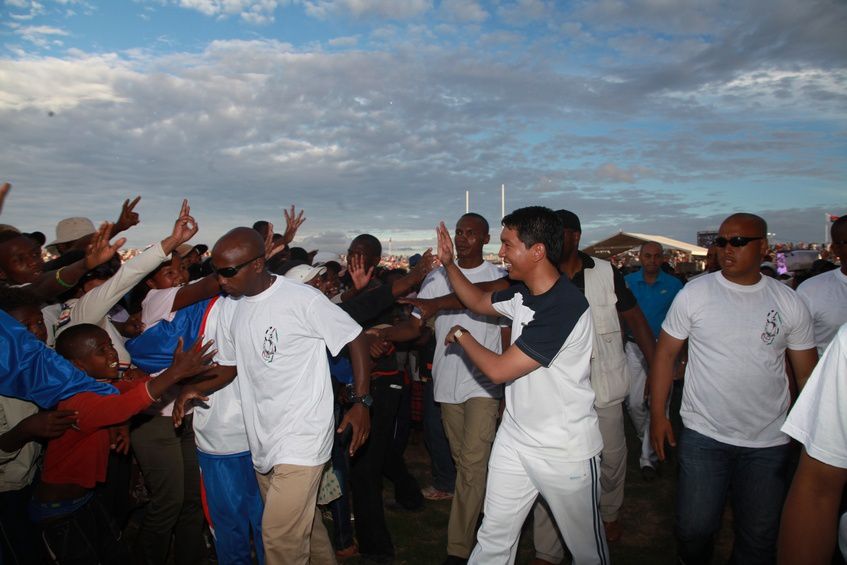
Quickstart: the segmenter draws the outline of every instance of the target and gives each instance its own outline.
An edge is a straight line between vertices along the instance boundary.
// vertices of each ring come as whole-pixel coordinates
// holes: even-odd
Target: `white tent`
[[[621,231],[583,249],[584,253],[600,258],[606,259],[610,257],[633,249],[648,241],[654,241],[660,243],[667,250],[678,250],[693,256],[706,257],[707,249],[703,247],[662,236]]]

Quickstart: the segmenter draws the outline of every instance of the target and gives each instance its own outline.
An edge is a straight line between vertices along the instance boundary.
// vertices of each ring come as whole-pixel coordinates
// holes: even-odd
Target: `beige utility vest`
[[[614,275],[611,264],[607,261],[594,258],[595,267],[584,270],[585,296],[589,304],[594,328],[594,337],[590,369],[591,384],[596,396],[594,405],[600,408],[613,406],[622,402],[628,394],[630,385],[630,378],[627,367],[623,344],[623,337],[616,305],[617,300],[614,288]]]

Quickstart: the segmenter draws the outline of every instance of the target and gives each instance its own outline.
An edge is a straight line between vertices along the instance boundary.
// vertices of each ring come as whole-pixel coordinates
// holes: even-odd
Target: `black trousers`
[[[369,438],[365,445],[361,447],[351,462],[351,482],[356,534],[361,554],[393,555],[394,549],[385,519],[382,496],[382,476],[387,454],[394,436],[395,422],[402,394],[403,384],[402,376],[399,372],[396,376],[379,377],[371,381],[370,393],[373,398],[373,404],[371,408],[371,430]]]

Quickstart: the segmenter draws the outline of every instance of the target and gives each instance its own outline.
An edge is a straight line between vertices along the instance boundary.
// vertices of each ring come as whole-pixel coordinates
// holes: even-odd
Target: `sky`
[[[756,212],[766,218],[776,241],[823,241],[826,213],[847,213],[847,1],[843,0],[598,0],[594,1],[496,0],[0,0],[0,178],[14,184],[0,220],[26,230],[40,229],[52,240],[56,221],[73,215],[114,221],[124,200],[140,194],[141,224],[127,233],[129,246],[140,246],[166,236],[185,196],[201,229],[194,241],[212,243],[230,228],[264,218],[283,228],[283,209],[295,203],[308,217],[295,242],[309,249],[344,251],[353,235],[369,231],[400,252],[433,245],[437,221],[453,225],[465,208],[465,190],[472,210],[489,218],[497,241],[501,184],[506,186],[506,211],[531,204],[570,209],[581,216],[584,246],[621,230],[662,235],[690,242],[734,211]]]

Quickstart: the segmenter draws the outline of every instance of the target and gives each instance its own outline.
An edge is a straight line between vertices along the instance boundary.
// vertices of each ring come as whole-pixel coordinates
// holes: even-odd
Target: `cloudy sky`
[[[122,200],[140,193],[142,224],[129,232],[131,246],[153,241],[168,231],[183,197],[188,197],[202,230],[197,240],[211,242],[229,228],[263,218],[282,224],[282,208],[294,203],[307,211],[300,241],[308,248],[343,250],[351,234],[369,231],[399,248],[431,244],[437,220],[452,222],[464,211],[465,191],[470,190],[470,206],[496,224],[500,214],[500,185],[506,184],[506,210],[530,204],[572,209],[583,218],[585,244],[621,229],[694,240],[698,230],[715,228],[730,211],[761,212],[779,241],[823,240],[825,213],[847,213],[847,3],[843,0],[637,0],[557,1],[393,0],[4,0],[0,16],[0,177],[15,184],[1,221],[51,234],[60,218],[82,214],[97,221],[116,217]]]

